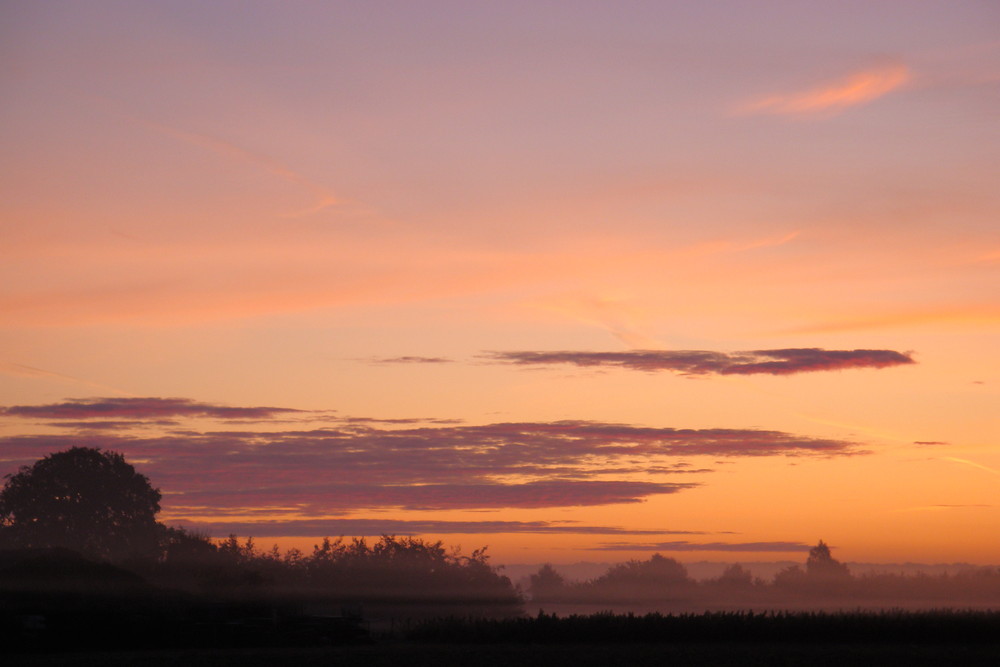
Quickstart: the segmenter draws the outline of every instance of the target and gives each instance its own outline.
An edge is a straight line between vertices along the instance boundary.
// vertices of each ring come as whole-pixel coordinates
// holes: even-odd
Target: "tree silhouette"
[[[850,576],[847,566],[841,563],[832,557],[829,546],[820,540],[818,544],[810,550],[806,565],[806,571],[809,577],[830,578],[841,578]]]
[[[712,580],[719,586],[736,588],[737,587],[750,587],[753,583],[752,573],[740,564],[736,563],[727,567],[718,579]]]
[[[530,576],[529,591],[533,600],[540,601],[548,601],[557,598],[564,593],[565,583],[564,577],[557,572],[550,564],[546,563],[539,569],[537,573]]]
[[[38,548],[61,547],[74,550],[93,558],[119,560],[134,556],[154,554],[161,528],[156,521],[161,494],[118,453],[91,448],[77,447],[49,455],[30,466],[23,466],[18,473],[9,475],[0,496],[0,539],[5,548]]]

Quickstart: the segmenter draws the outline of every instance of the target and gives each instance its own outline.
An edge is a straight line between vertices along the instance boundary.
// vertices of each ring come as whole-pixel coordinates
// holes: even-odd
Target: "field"
[[[596,644],[540,645],[509,644],[469,645],[419,644],[401,642],[365,646],[289,649],[163,651],[40,655],[24,655],[5,660],[4,664],[28,667],[123,667],[137,665],[148,667],[277,667],[288,665],[299,667],[355,666],[374,667],[449,667],[453,665],[499,667],[543,665],[547,667],[606,667],[611,665],[646,666],[711,666],[774,667],[798,665],[821,667],[861,666],[865,665],[918,667],[935,665],[994,666],[1000,663],[1000,647],[914,644],[776,644],[702,643],[669,645],[657,644]]]
[[[689,665],[808,665],[812,667],[851,665],[1000,665],[1000,613],[975,611],[902,612],[904,611],[839,613],[718,613],[644,616],[605,614],[563,617],[552,615],[499,619],[456,618],[419,622],[398,636],[378,635],[362,639],[356,644],[335,646],[259,645],[255,647],[222,648],[205,645],[189,648],[160,648],[148,650],[109,650],[108,646],[89,651],[68,650],[54,651],[44,645],[9,656],[4,664],[38,667],[197,666],[242,667],[293,665],[297,667],[355,665],[368,667],[473,665],[477,667],[526,666]]]

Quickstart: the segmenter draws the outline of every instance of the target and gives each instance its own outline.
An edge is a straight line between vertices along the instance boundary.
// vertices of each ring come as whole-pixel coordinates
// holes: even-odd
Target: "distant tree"
[[[173,564],[189,564],[200,563],[215,556],[218,552],[218,548],[208,536],[188,531],[182,527],[168,527],[160,524],[159,530],[160,534],[159,539],[162,561]]]
[[[849,568],[833,558],[829,547],[821,539],[818,544],[810,550],[806,565],[806,573],[811,578],[821,578],[826,579],[845,578],[850,576]]]
[[[35,548],[60,547],[73,550],[94,558],[118,561],[135,556],[148,556],[157,554],[162,528],[156,521],[161,494],[118,453],[91,448],[78,447],[46,456],[30,466],[24,466],[15,474],[7,475],[4,487],[0,494],[0,538],[5,548]]]
[[[791,565],[784,568],[775,574],[773,582],[776,587],[781,588],[800,588],[806,580],[806,573],[797,565]]]
[[[550,564],[546,563],[541,567],[537,573],[531,575],[529,581],[529,592],[533,600],[538,601],[543,601],[557,599],[564,593],[565,583],[564,577],[557,572]]]
[[[682,592],[689,592],[694,582],[690,579],[684,566],[673,558],[668,558],[656,553],[647,561],[632,560],[612,566],[601,576],[588,582],[568,587],[574,599],[585,600],[619,600],[626,601],[667,599]]]
[[[673,585],[690,583],[686,568],[679,562],[672,558],[667,558],[656,552],[648,561],[632,560],[613,566],[603,575],[593,582],[597,584],[638,584],[642,586],[652,586]]]
[[[752,573],[741,565],[737,563],[727,567],[718,579],[712,580],[712,582],[720,586],[727,587],[750,587],[753,583]]]

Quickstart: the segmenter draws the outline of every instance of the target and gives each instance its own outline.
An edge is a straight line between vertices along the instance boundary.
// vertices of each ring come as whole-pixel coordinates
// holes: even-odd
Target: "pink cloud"
[[[741,105],[738,111],[748,114],[811,115],[822,113],[838,112],[848,108],[865,104],[884,96],[906,84],[912,78],[909,69],[903,64],[892,64],[859,71],[841,79],[823,84],[806,90],[767,96],[752,100]]]

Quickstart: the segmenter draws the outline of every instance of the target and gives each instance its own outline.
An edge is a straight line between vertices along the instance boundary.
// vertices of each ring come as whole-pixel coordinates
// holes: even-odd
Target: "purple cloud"
[[[106,421],[102,420],[92,421],[74,421],[48,422],[44,425],[56,428],[86,430],[129,430],[139,428],[177,427],[181,422],[174,420],[161,419],[163,420],[118,420]]]
[[[672,494],[698,485],[687,483],[659,483],[638,481],[552,480],[519,484],[508,483],[390,485],[337,483],[329,484],[297,484],[289,486],[261,486],[250,489],[217,488],[212,490],[190,490],[175,494],[171,499],[175,514],[197,514],[202,507],[205,512],[216,514],[231,507],[237,508],[255,504],[274,506],[296,505],[301,511],[311,514],[322,514],[392,507],[407,510],[493,509],[506,508],[537,508],[636,503],[651,495]]]
[[[641,535],[702,534],[698,531],[644,530],[631,530],[618,527],[565,524],[545,521],[426,521],[379,519],[319,519],[314,520],[256,521],[176,521],[174,525],[179,525],[213,537],[220,537],[232,534],[259,537],[335,536],[347,535],[356,536],[438,534],[520,533],[543,534]]]
[[[795,373],[840,370],[856,368],[879,368],[916,363],[910,355],[890,350],[826,350],[818,348],[790,348],[729,353],[695,350],[681,351],[639,350],[619,352],[565,351],[506,351],[483,353],[486,358],[499,362],[525,366],[568,364],[583,367],[616,367],[647,372],[669,371],[690,375],[741,375],[756,374],[787,375]]]
[[[346,424],[377,424],[400,425],[429,424],[459,424],[464,423],[464,420],[458,419],[430,418],[383,418],[361,417],[343,417],[335,421]]]
[[[379,364],[432,364],[453,363],[454,360],[448,358],[440,357],[414,356],[398,356],[400,357],[380,358],[373,358],[369,361]]]
[[[305,412],[297,409],[270,407],[231,407],[198,402],[189,399],[148,397],[144,398],[102,398],[70,399],[62,403],[32,406],[13,406],[0,409],[0,414],[25,418],[56,419],[83,419],[98,418],[106,420],[123,419],[131,420],[170,417],[203,417],[219,419],[267,419],[286,414]]]
[[[307,428],[286,424],[282,417],[293,410],[281,408],[226,408],[185,399],[80,399],[55,405],[15,406],[2,411],[8,417],[47,416],[78,431],[53,435],[14,435],[0,438],[0,476],[53,452],[75,446],[96,447],[121,452],[163,491],[164,519],[208,522],[225,515],[228,521],[251,522],[281,517],[279,523],[344,517],[366,511],[409,510],[452,510],[569,507],[638,503],[654,496],[683,492],[704,482],[693,475],[713,472],[686,460],[691,457],[846,456],[866,453],[855,443],[756,429],[680,429],[585,421],[527,422],[475,425],[439,420],[332,418],[324,411],[327,427]],[[264,417],[270,415],[267,431],[229,419],[226,430],[201,431],[189,427],[177,428],[166,417]],[[669,475],[682,475],[686,482],[667,481]]]
[[[756,542],[728,543],[716,542],[696,543],[685,541],[671,541],[652,544],[637,544],[621,542],[605,543],[597,547],[592,547],[591,550],[612,551],[665,551],[669,552],[706,551],[747,552],[798,552],[807,551],[813,546],[799,542]]]
[[[130,459],[142,461],[142,471],[167,492],[163,508],[172,514],[197,507],[231,511],[256,507],[294,507],[302,515],[325,515],[376,508],[439,509],[518,507],[532,508],[640,502],[649,496],[676,493],[697,484],[661,481],[666,474],[709,472],[675,459],[692,456],[841,456],[863,453],[851,442],[801,437],[781,432],[757,430],[653,428],[594,422],[567,421],[561,422],[446,425],[391,429],[362,425],[307,430],[182,432],[150,437],[142,434],[84,432],[60,436],[12,436],[0,439],[0,444],[10,465],[25,464],[53,451],[74,446],[100,447],[122,452]],[[635,480],[635,475],[653,475],[659,479]]]

